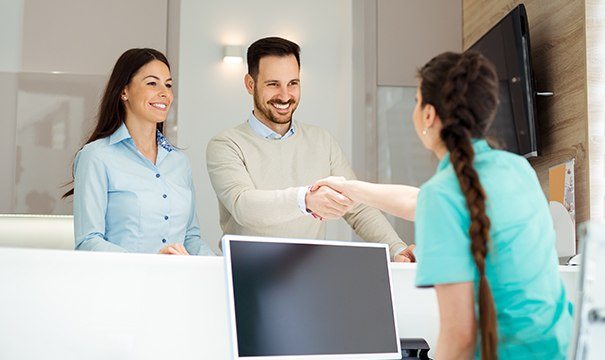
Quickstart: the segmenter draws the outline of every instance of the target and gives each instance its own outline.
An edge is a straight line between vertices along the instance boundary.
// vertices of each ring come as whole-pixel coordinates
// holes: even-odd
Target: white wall
[[[135,47],[151,47],[163,52],[166,50],[167,8],[167,0],[136,0],[122,1],[116,0],[108,1],[86,0],[26,0],[24,8],[22,56],[22,71],[33,72],[42,72],[57,71],[80,74],[90,74],[105,75],[109,74],[118,57],[127,49]]]
[[[215,250],[222,233],[219,225],[217,201],[206,171],[205,149],[210,138],[223,130],[244,122],[253,108],[252,98],[246,92],[243,83],[243,77],[247,69],[245,64],[232,66],[221,63],[223,45],[243,45],[244,52],[251,43],[260,38],[268,36],[281,36],[297,42],[301,47],[301,78],[302,100],[294,118],[304,122],[322,126],[334,135],[350,159],[352,145],[351,136],[352,15],[351,1],[345,0],[270,1],[266,0],[211,1],[181,0],[178,95],[178,145],[184,148],[192,164],[197,193],[198,214],[203,236]],[[341,220],[328,224],[328,239],[351,239],[350,228]]]

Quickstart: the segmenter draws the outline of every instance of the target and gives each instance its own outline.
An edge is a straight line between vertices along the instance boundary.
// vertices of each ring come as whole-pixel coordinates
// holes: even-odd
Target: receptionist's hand
[[[311,191],[314,191],[323,186],[327,186],[340,193],[350,198],[350,194],[346,191],[348,186],[346,186],[347,182],[346,178],[339,176],[331,176],[326,178],[319,180],[311,187]]]
[[[182,244],[169,244],[162,248],[159,252],[159,254],[178,255],[190,255]]]
[[[415,255],[414,257],[413,250],[414,250],[416,245],[412,244],[398,254],[394,256],[393,261],[396,262],[416,262]]]
[[[312,188],[306,193],[305,200],[306,206],[309,211],[323,219],[336,219],[341,217],[345,214],[355,205],[353,201],[331,188],[326,186],[324,186],[317,188]]]

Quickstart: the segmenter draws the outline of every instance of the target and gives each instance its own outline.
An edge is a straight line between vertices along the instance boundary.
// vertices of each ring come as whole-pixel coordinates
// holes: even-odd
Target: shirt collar
[[[127,139],[131,138],[131,136],[125,124],[126,123],[122,123],[120,127],[114,133],[110,135],[109,142],[110,145],[120,142]]]
[[[170,144],[165,136],[158,130],[156,130],[156,136],[157,144],[162,147],[169,152],[173,151],[174,149],[174,147]]]
[[[266,139],[275,140],[284,140],[295,134],[295,128],[294,123],[292,120],[290,128],[283,136],[277,133],[268,127],[255,117],[254,113],[252,111],[248,121],[249,125],[253,131],[253,132],[262,137]]]
[[[124,122],[109,138],[109,143],[110,145],[132,138]],[[158,130],[156,130],[156,138],[157,144],[169,152],[173,151],[174,147],[170,144],[164,135]]]
[[[485,139],[477,139],[475,138],[471,140],[472,145],[475,155],[485,152],[491,149],[489,145]],[[450,163],[450,156],[449,151],[440,161],[438,167],[437,172],[439,172],[446,168]]]

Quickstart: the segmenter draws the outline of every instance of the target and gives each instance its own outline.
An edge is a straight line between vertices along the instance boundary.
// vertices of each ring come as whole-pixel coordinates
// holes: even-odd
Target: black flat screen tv
[[[511,11],[475,43],[468,49],[480,52],[493,63],[496,67],[500,83],[500,104],[488,134],[492,138],[505,150],[519,154],[528,158],[538,156],[538,144],[535,83],[531,63],[529,30],[527,16],[524,5],[520,4]]]

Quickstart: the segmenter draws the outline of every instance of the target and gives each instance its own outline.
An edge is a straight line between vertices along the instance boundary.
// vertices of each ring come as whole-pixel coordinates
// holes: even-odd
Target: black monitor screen
[[[515,123],[512,121],[513,117],[513,108],[511,102],[510,88],[507,80],[500,80],[499,96],[500,102],[494,121],[492,123],[488,133],[493,139],[497,140],[497,143],[501,148],[512,152],[519,153],[519,143],[517,137],[517,129]],[[504,120],[509,118],[509,121]]]
[[[531,65],[529,35],[527,17],[524,6],[521,4],[516,7],[474,44],[469,48],[481,53],[495,65],[500,83],[500,103],[488,135],[496,140],[506,150],[528,157],[538,156],[538,141],[535,102],[535,95]]]
[[[238,351],[240,357],[265,356],[286,356],[352,354],[397,353],[398,349],[386,251],[384,247],[370,247],[240,241],[231,240],[230,251]]]

